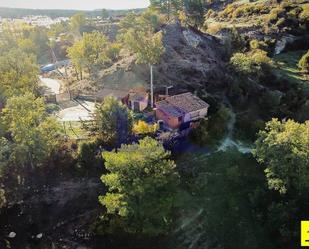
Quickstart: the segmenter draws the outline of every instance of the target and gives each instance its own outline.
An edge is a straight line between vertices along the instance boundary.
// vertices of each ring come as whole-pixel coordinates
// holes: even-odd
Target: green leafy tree
[[[74,67],[76,72],[76,76],[78,80],[81,79],[82,81],[83,77],[83,70],[85,65],[84,54],[84,45],[82,40],[75,42],[71,48],[70,46],[67,50],[68,56],[70,59]]]
[[[133,124],[133,119],[131,111],[128,108],[115,98],[111,96],[105,98],[103,103],[97,106],[94,114],[95,126],[95,130],[97,131],[98,135],[104,142],[113,147],[117,147],[126,142],[128,137],[131,133]]]
[[[160,62],[161,57],[165,50],[163,45],[162,38],[163,37],[162,32],[153,33],[151,30],[145,31],[141,31],[131,28],[126,33],[124,36],[125,43],[130,50],[136,54],[137,58],[137,63],[148,64],[150,69],[151,94],[151,106],[152,108],[154,103],[153,96],[153,65],[154,65]]]
[[[86,17],[85,13],[81,12],[80,12],[78,13],[77,13],[70,18],[70,24],[72,31],[79,35],[81,34],[81,29],[85,24],[86,26]]]
[[[265,172],[268,182],[269,188],[274,189],[284,194],[288,191],[293,193],[304,194],[308,193],[309,185],[309,122],[301,123],[294,122],[292,119],[285,122],[281,122],[276,119],[274,119],[267,123],[265,130],[259,132],[258,138],[255,144],[256,148],[254,154],[259,163],[260,163],[266,166]]]
[[[179,176],[175,169],[176,165],[172,160],[169,160],[170,155],[159,142],[153,139],[146,137],[137,144],[128,145],[124,145],[116,152],[104,152],[103,157],[105,161],[105,166],[109,173],[101,177],[102,181],[108,188],[106,195],[99,197],[100,202],[106,207],[107,213],[110,217],[111,224],[119,223],[126,232],[152,235],[163,234],[168,231],[172,222],[172,213]]]
[[[1,121],[3,122],[6,131],[11,134],[14,145],[14,149],[12,157],[14,158],[15,162],[22,166],[29,166],[34,167],[42,165],[45,159],[49,158],[49,157],[57,145],[57,138],[59,126],[58,122],[53,118],[47,115],[43,98],[37,98],[31,93],[26,93],[26,94],[8,99],[6,106],[2,111]]]
[[[299,62],[298,65],[303,71],[308,72],[309,72],[309,49],[302,57]]]
[[[84,33],[82,41],[83,41],[84,55],[87,67],[88,67],[89,71],[95,66],[104,64],[105,62],[109,60],[109,59],[106,54],[106,50],[109,43],[108,38],[100,32],[95,31],[91,33]]]
[[[110,61],[118,56],[119,51],[117,46],[112,46],[107,37],[98,31],[95,31],[91,33],[84,33],[83,38],[80,40],[74,43],[72,47],[68,48],[68,55],[72,62],[76,70],[79,74],[80,79],[84,78],[83,77],[83,70],[85,66],[88,70],[89,74],[93,73],[94,69],[101,66]]]
[[[8,98],[15,95],[20,95],[26,92],[31,92],[35,93],[38,88],[38,81],[37,77],[38,73],[38,68],[36,62],[35,57],[26,53],[19,49],[13,49],[3,53],[0,57],[0,92],[3,97],[1,98]]]

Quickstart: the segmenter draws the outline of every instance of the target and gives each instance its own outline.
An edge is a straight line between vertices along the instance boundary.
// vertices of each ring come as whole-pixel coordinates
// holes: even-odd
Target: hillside
[[[189,89],[196,90],[200,88],[217,87],[223,84],[227,76],[224,70],[225,63],[222,59],[222,47],[219,42],[219,40],[212,36],[198,32],[193,29],[181,27],[179,23],[170,23],[162,28],[164,34],[163,41],[165,51],[159,64],[155,66],[154,74],[155,80],[155,86],[158,90],[164,86],[171,85],[178,89]],[[139,65],[135,63],[135,55],[126,55],[108,69],[102,70],[100,74],[99,85],[104,86],[115,87],[124,89],[128,89],[137,85],[142,85],[148,87],[149,83],[149,74],[147,65]]]

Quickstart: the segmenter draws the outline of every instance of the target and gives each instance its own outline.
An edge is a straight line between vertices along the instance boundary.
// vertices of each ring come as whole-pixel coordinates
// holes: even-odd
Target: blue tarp
[[[56,69],[56,68],[55,64],[49,64],[47,65],[46,65],[40,68],[41,72],[45,73],[50,72]]]

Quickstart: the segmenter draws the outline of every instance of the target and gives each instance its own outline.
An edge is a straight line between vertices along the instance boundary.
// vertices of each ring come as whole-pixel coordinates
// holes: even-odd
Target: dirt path
[[[52,94],[58,94],[60,93],[61,83],[59,80],[48,78],[46,78],[39,76],[39,80],[40,79],[42,84],[47,87],[46,91]]]

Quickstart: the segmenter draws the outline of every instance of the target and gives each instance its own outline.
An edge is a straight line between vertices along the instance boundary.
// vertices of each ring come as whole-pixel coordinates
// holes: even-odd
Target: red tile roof
[[[156,106],[158,106],[171,109],[171,106],[179,112],[188,113],[196,111],[210,107],[209,106],[209,104],[202,100],[198,97],[189,92],[185,93],[168,97],[164,100],[156,103]]]

